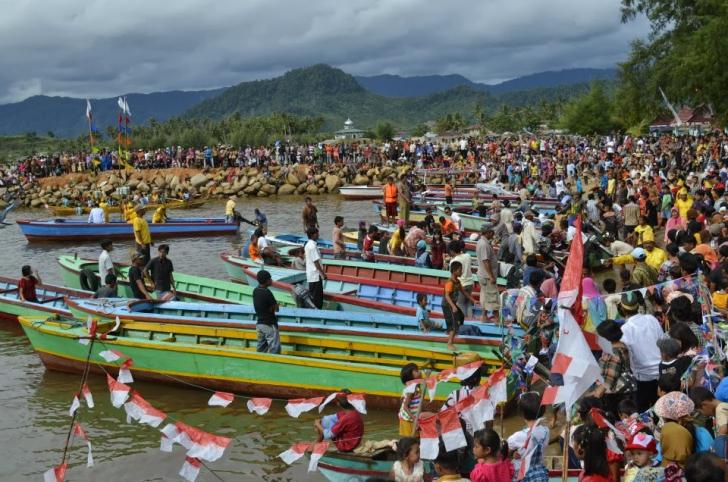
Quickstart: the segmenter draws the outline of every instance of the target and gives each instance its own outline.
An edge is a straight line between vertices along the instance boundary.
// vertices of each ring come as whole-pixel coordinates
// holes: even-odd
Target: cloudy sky
[[[647,23],[642,20],[625,25],[620,24],[619,0],[210,0],[0,0],[0,103],[14,102],[35,94],[101,97],[131,92],[149,92],[177,89],[190,90],[225,86],[248,80],[273,77],[292,68],[325,62],[357,75],[395,74],[410,75],[458,73],[477,81],[493,82],[539,71],[578,67],[609,67],[626,58],[630,41],[647,33]]]

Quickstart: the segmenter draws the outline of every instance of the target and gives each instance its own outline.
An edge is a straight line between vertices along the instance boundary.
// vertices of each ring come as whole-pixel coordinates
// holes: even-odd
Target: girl
[[[446,244],[443,238],[442,232],[439,230],[435,230],[432,241],[430,253],[430,257],[432,268],[437,269],[442,269],[443,267],[446,248]]]
[[[421,379],[422,375],[415,363],[409,363],[401,369],[400,377],[402,382],[405,386],[402,397],[402,403],[398,414],[399,422],[399,436],[410,437],[414,434],[414,422],[417,418],[421,409],[422,398],[421,385],[417,385],[414,391],[408,390],[407,384],[413,380]]]
[[[423,463],[420,459],[420,448],[418,439],[411,437],[404,437],[397,442],[397,452],[398,460],[394,462],[390,477],[397,482],[422,482],[424,479],[424,467]]]
[[[474,439],[473,454],[477,460],[477,464],[470,474],[470,480],[474,482],[508,482],[512,480],[515,473],[513,465],[507,458],[508,449],[507,445],[502,446],[499,435],[493,430],[486,428],[475,432]]]
[[[572,438],[576,455],[583,463],[583,469],[579,476],[579,482],[611,482],[609,465],[607,459],[607,451],[605,435],[594,423],[590,422],[579,426],[574,432]]]
[[[452,261],[450,265],[451,276],[445,284],[444,289],[444,293],[442,305],[442,309],[446,324],[446,329],[448,336],[447,348],[452,351],[455,351],[454,338],[464,321],[464,313],[456,303],[458,294],[460,294],[475,305],[476,303],[471,294],[466,291],[461,284],[460,279],[463,270],[462,265],[459,261]]]

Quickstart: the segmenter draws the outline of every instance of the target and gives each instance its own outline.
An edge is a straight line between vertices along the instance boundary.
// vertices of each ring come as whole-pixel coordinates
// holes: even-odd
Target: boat
[[[303,247],[308,240],[308,236],[289,233],[284,233],[282,234],[266,235],[266,239],[274,246],[292,246]],[[316,241],[318,248],[333,249],[334,246],[333,241],[320,238]],[[357,250],[357,247],[356,243],[345,243],[346,250]]]
[[[377,199],[383,197],[383,190],[382,186],[343,186],[339,188],[339,194],[348,200],[366,200]]]
[[[174,278],[178,298],[184,301],[242,304],[252,305],[252,296],[253,288],[242,284],[218,280],[181,273],[175,271]],[[60,255],[58,259],[61,275],[65,285],[77,289],[82,289],[89,272],[98,276],[98,265],[97,261],[77,257],[73,255]],[[121,275],[118,280],[119,293],[121,297],[133,298],[128,279],[129,266],[115,263]],[[282,306],[296,306],[296,302],[289,293],[280,293],[277,297],[278,303]]]
[[[295,308],[281,308],[277,313],[280,332],[305,333],[343,337],[359,340],[363,338],[400,340],[409,347],[418,346],[422,348],[441,348],[448,339],[443,331],[421,332],[414,317],[388,314],[361,313]],[[256,317],[253,306],[179,302],[164,302],[141,300],[105,300],[68,298],[66,302],[72,315],[79,319],[85,319],[89,316],[97,319],[112,320],[118,316],[121,321],[168,323],[242,329],[255,329]],[[492,324],[474,323],[481,330],[482,336],[458,336],[455,341],[459,351],[474,351],[492,365],[501,365],[494,352],[500,345],[505,329]]]
[[[170,210],[178,209],[185,210],[198,208],[204,205],[206,201],[203,199],[192,199],[188,200],[178,199],[169,199],[164,203],[150,203],[143,206],[148,210],[154,210],[163,205]],[[55,216],[71,216],[85,214],[89,214],[91,208],[80,206],[75,207],[71,206],[47,205],[47,209]],[[109,213],[120,213],[120,205],[111,205],[107,208]]]
[[[107,223],[96,224],[78,220],[55,219],[45,220],[35,220],[25,219],[15,221],[28,241],[82,241],[106,239],[133,239],[133,227],[131,223],[120,221],[114,221]],[[153,239],[172,237],[190,237],[232,235],[237,234],[239,223],[227,223],[224,218],[170,218],[164,223],[149,223],[149,229]]]
[[[347,242],[356,242],[358,239],[358,231],[352,231],[343,231],[342,234],[343,239]],[[477,241],[464,240],[465,251],[471,252],[472,255],[475,252]],[[397,226],[388,226],[384,224],[373,224],[378,228],[379,232],[392,233]],[[432,240],[432,236],[428,235],[426,238],[427,242],[431,244]],[[379,241],[375,241],[375,246],[379,246]]]
[[[360,342],[308,334],[281,334],[281,355],[255,352],[256,331],[169,323],[123,322],[115,333],[87,347],[77,341],[88,336],[86,321],[62,317],[20,317],[19,322],[47,369],[68,372],[82,372],[86,367],[86,360],[90,352],[90,372],[102,375],[119,366],[105,361],[98,353],[105,350],[117,350],[133,360],[134,379],[165,383],[192,384],[210,389],[253,396],[289,399],[325,396],[338,391],[344,386],[356,393],[364,393],[369,407],[395,409],[401,404],[402,384],[400,377],[401,367],[408,363],[417,363],[424,368],[432,366],[453,368],[453,357],[450,351],[402,347],[400,342],[390,342],[381,340]],[[440,405],[447,395],[460,385],[451,381],[438,384],[435,405]],[[103,333],[111,329],[112,322],[98,324],[98,331]]]
[[[93,292],[76,290],[48,284],[42,284],[36,285],[36,292],[39,302],[22,301],[19,297],[18,286],[18,280],[6,277],[0,277],[0,318],[14,321],[19,316],[44,316],[51,315],[72,316],[64,300],[65,297],[74,297],[80,299],[93,297]]]

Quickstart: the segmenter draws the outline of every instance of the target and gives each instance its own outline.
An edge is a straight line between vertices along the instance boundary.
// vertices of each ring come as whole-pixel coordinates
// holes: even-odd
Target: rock
[[[44,202],[40,199],[32,199],[30,202],[30,207],[34,207],[33,208],[41,206],[43,203]]]
[[[296,186],[286,183],[281,186],[278,190],[278,195],[288,195],[293,194],[296,190]]]
[[[355,185],[365,185],[369,184],[369,179],[370,178],[365,175],[359,174],[357,174],[353,181],[354,186]]]
[[[276,194],[276,192],[277,190],[275,186],[270,184],[266,184],[262,186],[261,191],[265,192],[268,194]]]
[[[262,186],[262,183],[259,181],[254,182],[251,186],[255,191],[259,190]]]
[[[137,185],[137,190],[141,192],[146,193],[150,191],[151,190],[149,185],[146,182],[142,181]]]
[[[248,185],[249,181],[247,176],[243,176],[242,178],[238,179],[236,179],[233,185],[235,187],[239,190],[244,188]]]
[[[119,179],[116,175],[113,174],[108,178],[107,183],[110,184],[115,185],[119,184],[120,180]]]
[[[132,178],[133,179],[129,179],[126,184],[130,189],[135,189],[138,185],[140,182],[140,180]]]
[[[257,193],[257,197],[267,197],[269,195],[266,191],[262,191],[262,190]]]
[[[318,194],[318,187],[314,184],[309,184],[306,189],[306,193],[311,194]]]
[[[157,187],[162,188],[166,186],[167,182],[164,177],[163,177],[160,175],[155,178],[153,182]]]
[[[107,195],[108,195],[116,190],[115,186],[111,184],[108,184],[102,188],[102,191]]]
[[[244,194],[251,194],[257,191],[257,189],[254,185],[250,185],[243,190]]]
[[[306,192],[307,185],[305,184],[300,184],[296,189],[296,194],[302,194],[305,192]]]
[[[295,172],[289,172],[286,178],[285,182],[291,185],[296,186],[300,186],[301,182]]]
[[[376,179],[373,181],[372,181],[370,185],[373,186],[379,187],[382,186],[382,182],[380,180]]]
[[[193,187],[197,188],[204,185],[208,183],[209,177],[204,174],[200,173],[195,175],[190,179],[190,183]]]
[[[257,168],[252,167],[248,169],[247,174],[250,177],[256,176],[260,173],[259,172]]]

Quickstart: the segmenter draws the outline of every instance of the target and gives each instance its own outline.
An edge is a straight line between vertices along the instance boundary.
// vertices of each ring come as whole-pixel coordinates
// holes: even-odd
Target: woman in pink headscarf
[[[671,210],[671,215],[666,222],[664,238],[665,243],[669,242],[668,241],[668,233],[672,230],[681,230],[685,229],[685,223],[681,217],[679,216],[679,212],[678,208],[674,207]]]
[[[590,277],[584,277],[582,280],[582,302],[585,313],[584,329],[594,333],[597,326],[603,321],[607,319],[607,308],[600,291],[594,280]]]

